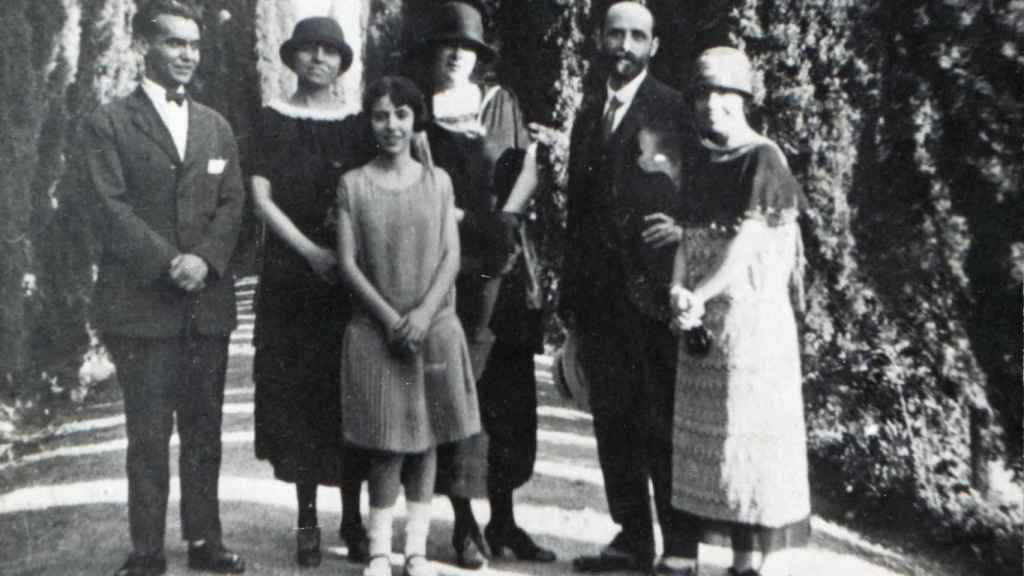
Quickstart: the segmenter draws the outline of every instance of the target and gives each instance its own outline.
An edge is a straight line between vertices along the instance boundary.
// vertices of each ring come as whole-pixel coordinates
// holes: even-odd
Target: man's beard
[[[644,57],[628,53],[620,55],[608,55],[604,56],[604,66],[609,75],[615,75],[626,81],[631,80],[641,73],[647,66],[648,59]]]

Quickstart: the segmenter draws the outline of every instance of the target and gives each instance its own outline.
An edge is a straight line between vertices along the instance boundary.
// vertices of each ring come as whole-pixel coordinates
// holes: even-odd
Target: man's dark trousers
[[[678,512],[671,507],[672,416],[678,341],[665,324],[643,315],[623,297],[611,297],[606,301],[611,308],[579,325],[581,359],[591,386],[590,400],[600,465],[603,473],[607,500],[613,521],[620,525],[640,559],[648,561],[654,557],[654,542],[648,481],[653,485],[655,505],[667,555],[678,551],[677,536],[682,528]]]
[[[227,335],[204,336],[192,333],[191,326],[177,338],[149,338],[106,336],[105,342],[112,354],[123,393],[128,443],[127,457],[130,527],[134,550],[139,553],[157,553],[163,550],[169,483],[169,443],[175,416],[180,439],[179,458],[182,537],[188,541],[204,540],[215,543],[221,542],[218,500],[218,486],[221,457],[221,423],[229,339]]]

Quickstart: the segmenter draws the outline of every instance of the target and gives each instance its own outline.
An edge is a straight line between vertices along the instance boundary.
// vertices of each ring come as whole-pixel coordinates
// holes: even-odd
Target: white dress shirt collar
[[[189,102],[187,97],[181,105],[168,101],[166,97],[167,91],[164,87],[145,76],[142,81],[141,86],[144,92],[154,105],[158,113],[171,135],[180,159],[184,160],[186,151],[188,127],[188,112]]]
[[[647,76],[647,71],[645,68],[641,73],[621,87],[617,91],[612,89],[611,85],[607,85],[607,94],[602,114],[602,118],[607,113],[613,97],[618,101],[620,105],[614,114],[612,126],[612,133],[616,130],[627,112],[641,85]]]
[[[605,105],[605,109],[607,109],[608,104],[613,96],[621,103],[621,110],[628,109],[641,85],[647,76],[647,71],[645,68],[641,73],[621,87],[617,90],[612,89],[611,84],[607,85],[607,93]]]

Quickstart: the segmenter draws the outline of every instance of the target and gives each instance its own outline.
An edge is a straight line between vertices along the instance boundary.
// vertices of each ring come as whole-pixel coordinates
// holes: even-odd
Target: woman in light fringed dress
[[[802,245],[796,219],[803,199],[778,146],[749,128],[744,107],[752,92],[751,67],[744,53],[732,48],[712,48],[701,55],[695,75],[695,109],[704,129],[706,157],[696,172],[693,193],[684,200],[684,236],[678,250],[674,274],[673,303],[677,315],[672,325],[681,333],[703,326],[711,336],[711,349],[700,350],[693,337],[680,339],[674,422],[673,505],[685,512],[690,529],[687,557],[679,568],[681,574],[695,573],[698,541],[720,535],[730,538],[734,554],[730,576],[784,576],[789,573],[786,549],[805,544],[809,537],[810,502],[797,327],[791,300],[802,303],[801,281]]]

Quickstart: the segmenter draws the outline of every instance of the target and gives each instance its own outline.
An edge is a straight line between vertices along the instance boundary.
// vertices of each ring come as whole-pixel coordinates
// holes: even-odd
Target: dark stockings
[[[491,517],[490,524],[497,527],[508,528],[514,527],[516,523],[514,515],[512,491],[494,489],[489,489],[488,495],[491,511]]]
[[[296,488],[298,507],[298,528],[310,528],[318,526],[317,501],[317,483],[297,483]],[[342,509],[342,526],[362,526],[360,510],[360,492],[361,484],[359,480],[352,480],[346,479],[341,489]]]
[[[318,526],[317,507],[317,483],[296,483],[296,489],[298,504],[298,528],[310,528]]]
[[[357,479],[346,478],[342,480],[341,490],[342,508],[342,514],[341,527],[356,527],[362,525],[360,509],[361,479]]]
[[[479,527],[476,520],[468,498],[453,496],[448,496],[454,512],[454,518],[455,530],[457,534],[467,534],[479,532]]]

